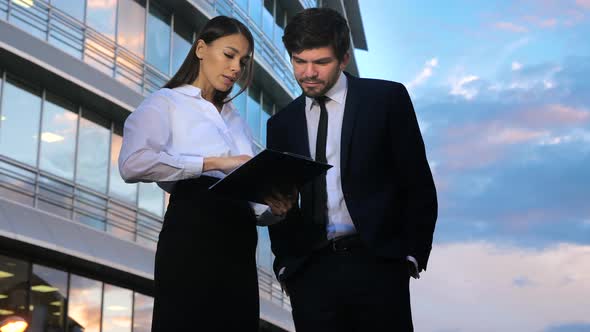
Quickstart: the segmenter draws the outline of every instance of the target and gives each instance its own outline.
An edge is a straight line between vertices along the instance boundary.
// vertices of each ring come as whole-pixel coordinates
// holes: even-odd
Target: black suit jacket
[[[426,157],[424,145],[410,98],[404,86],[400,83],[371,79],[359,79],[347,73],[348,85],[341,136],[341,181],[345,201],[353,222],[363,242],[376,256],[405,259],[408,254],[417,258],[420,270],[426,268],[431,248],[437,212],[436,190]],[[317,245],[326,239],[325,226],[313,223],[307,201],[311,199],[311,186],[304,186],[301,190],[301,206],[291,210],[283,221],[269,227],[272,250],[275,256],[274,269],[279,280],[284,280],[301,266]],[[305,111],[305,97],[301,95],[269,120],[267,124],[267,148],[310,156]]]

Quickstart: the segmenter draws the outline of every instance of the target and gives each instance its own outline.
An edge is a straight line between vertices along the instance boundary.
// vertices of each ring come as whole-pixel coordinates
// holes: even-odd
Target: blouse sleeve
[[[203,157],[194,155],[176,155],[166,151],[165,147],[171,138],[171,126],[169,114],[173,106],[169,98],[159,91],[146,98],[140,105],[125,121],[122,147],[118,160],[121,176],[127,183],[142,182],[156,182],[175,181],[190,178],[199,177],[203,170]]]

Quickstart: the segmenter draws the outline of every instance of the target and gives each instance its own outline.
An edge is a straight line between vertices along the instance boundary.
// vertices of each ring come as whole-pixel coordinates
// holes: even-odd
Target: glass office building
[[[353,32],[352,41],[356,48],[367,49],[357,1],[260,0],[0,0],[0,319],[13,315],[24,317],[30,324],[29,331],[149,331],[153,304],[153,270],[155,247],[169,196],[153,184],[125,184],[118,173],[117,160],[122,141],[122,128],[125,118],[147,95],[161,87],[180,66],[201,26],[210,18],[219,15],[234,16],[249,26],[256,40],[254,79],[252,86],[235,100],[235,104],[250,126],[260,149],[265,146],[265,120],[301,93],[292,76],[289,60],[281,40],[283,30],[291,16],[302,9],[317,6],[330,6],[347,16]],[[260,226],[258,253],[261,305],[261,331],[293,331],[289,299],[282,292],[272,273],[272,257],[266,228]],[[347,70],[358,75],[354,58]]]

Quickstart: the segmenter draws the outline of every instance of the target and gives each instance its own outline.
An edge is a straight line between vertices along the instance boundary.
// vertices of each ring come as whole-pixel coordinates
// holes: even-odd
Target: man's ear
[[[195,49],[195,56],[200,59],[198,60],[203,60],[204,53],[206,52],[208,45],[201,39],[200,38],[197,42],[197,45]]]
[[[341,71],[343,71],[346,67],[350,61],[350,52],[347,51],[344,55],[342,61],[341,61],[339,66]]]

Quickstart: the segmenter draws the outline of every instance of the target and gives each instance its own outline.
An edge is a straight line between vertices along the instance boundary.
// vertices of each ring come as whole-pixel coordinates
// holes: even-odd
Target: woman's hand
[[[218,170],[223,172],[227,174],[228,173],[237,168],[252,158],[251,156],[245,155],[237,155],[239,156],[221,157],[208,157],[204,158],[203,171]]]

